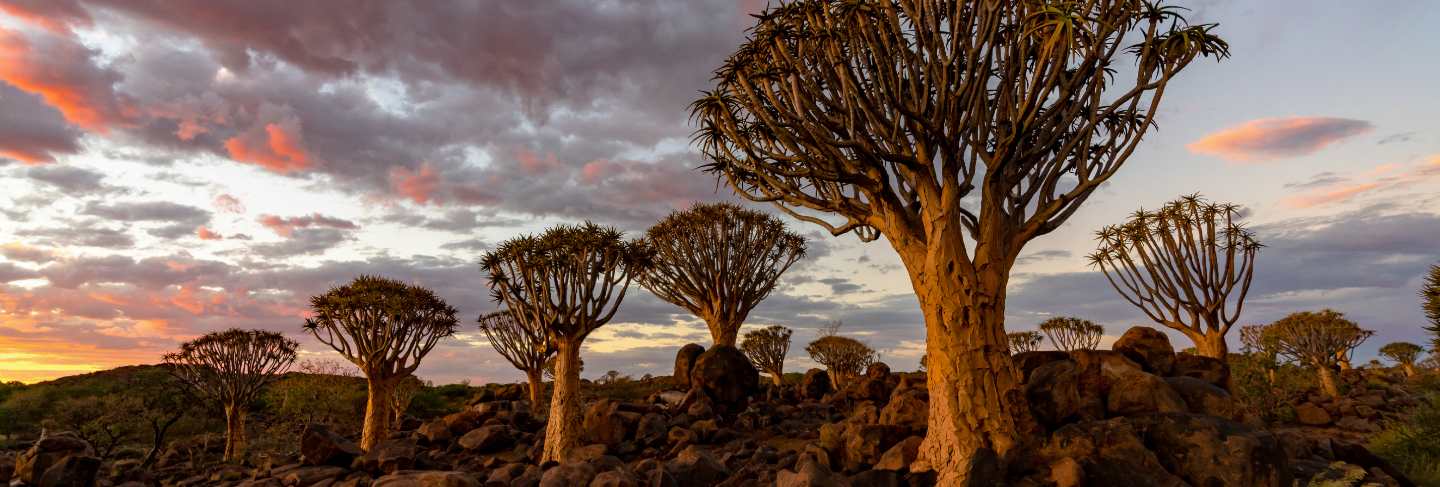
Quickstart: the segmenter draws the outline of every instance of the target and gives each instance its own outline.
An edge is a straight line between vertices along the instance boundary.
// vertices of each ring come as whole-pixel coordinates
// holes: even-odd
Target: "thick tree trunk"
[[[543,410],[543,370],[537,369],[526,371],[531,412],[538,416]]]
[[[1340,397],[1340,393],[1334,372],[1327,366],[1321,366],[1317,368],[1320,385],[1323,392],[1328,396],[1332,398],[1336,398]]]
[[[1191,334],[1190,336],[1196,347],[1198,355],[1222,360],[1226,360],[1228,355],[1228,346],[1224,336],[1217,331],[1211,331],[1204,334]]]
[[[539,463],[551,461],[563,462],[564,454],[578,446],[582,426],[581,407],[579,393],[580,380],[579,375],[579,356],[580,342],[576,341],[562,341],[557,344],[558,350],[554,386],[545,436],[543,452]]]
[[[1418,374],[1413,364],[1407,363],[1402,364],[1402,369],[1404,373],[1407,378],[1414,377]]]
[[[771,374],[773,384],[778,387],[783,385],[783,373],[779,371],[769,371],[770,376]]]
[[[738,338],[738,334],[741,324],[720,318],[706,318],[707,326],[712,334],[713,346],[724,345],[735,347]]]
[[[367,452],[389,436],[392,416],[391,406],[394,383],[393,378],[367,378],[368,398],[360,447]]]
[[[226,440],[224,453],[222,458],[224,462],[243,461],[246,447],[245,422],[245,413],[242,405],[232,404],[224,408],[226,419]]]

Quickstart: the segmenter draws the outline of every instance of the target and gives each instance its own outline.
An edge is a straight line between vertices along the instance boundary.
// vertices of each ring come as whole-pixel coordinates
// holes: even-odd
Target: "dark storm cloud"
[[[862,290],[863,286],[851,282],[847,279],[843,278],[823,278],[816,281],[830,287],[832,293],[836,295],[842,295],[856,292]]]

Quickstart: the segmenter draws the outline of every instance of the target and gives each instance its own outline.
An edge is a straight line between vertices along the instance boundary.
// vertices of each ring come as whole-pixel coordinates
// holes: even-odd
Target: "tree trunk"
[[[154,463],[163,445],[169,429],[184,415],[180,414],[175,414],[163,421],[157,422],[152,420],[152,446],[147,453],[142,462],[141,468],[148,468]]]
[[[1407,378],[1414,377],[1418,374],[1413,364],[1409,363],[1404,363],[1406,364],[1402,364],[1402,369],[1404,373]]]
[[[771,375],[773,384],[778,387],[783,386],[783,374],[779,371],[769,371],[770,375]]]
[[[1336,398],[1340,397],[1340,392],[1336,382],[1335,373],[1327,366],[1318,366],[1317,370],[1322,391],[1328,396],[1332,398]]]
[[[711,332],[713,341],[712,348],[719,345],[736,346],[740,324],[717,318],[707,319],[707,326]]]
[[[380,442],[388,437],[390,430],[390,422],[392,418],[391,405],[394,384],[392,378],[385,377],[381,378],[367,378],[368,394],[367,407],[364,422],[360,448],[368,452]]]
[[[550,461],[563,462],[564,454],[578,446],[582,426],[581,407],[579,393],[579,354],[580,344],[578,340],[558,342],[555,378],[542,456],[540,460],[541,464]]]
[[[231,462],[239,460],[243,461],[246,447],[245,422],[245,413],[240,404],[229,404],[224,409],[226,420],[226,441],[222,461]]]
[[[1228,345],[1224,336],[1218,331],[1209,331],[1208,333],[1202,334],[1195,334],[1190,336],[1196,347],[1197,354],[1201,356],[1219,359],[1223,361],[1227,360],[1228,352]]]
[[[538,416],[543,410],[543,376],[543,370],[537,369],[526,371],[528,385],[529,399],[531,403],[531,409],[532,413]]]

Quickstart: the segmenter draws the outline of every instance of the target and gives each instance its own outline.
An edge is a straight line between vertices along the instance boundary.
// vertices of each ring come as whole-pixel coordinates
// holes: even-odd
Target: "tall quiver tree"
[[[792,330],[782,326],[775,325],[745,333],[740,348],[753,364],[771,376],[773,384],[777,386],[783,385],[783,371],[784,361],[790,347]]]
[[[1158,211],[1139,210],[1125,223],[1105,227],[1098,232],[1099,247],[1090,257],[1091,264],[1101,268],[1114,289],[1156,323],[1181,332],[1191,339],[1200,355],[1224,360],[1228,352],[1226,335],[1239,317],[1252,280],[1255,258],[1261,245],[1240,222],[1242,211],[1237,205],[1208,202],[1198,195],[1189,195],[1166,204]]]
[[[740,195],[755,201],[772,202],[796,218],[822,226],[836,236],[852,232],[866,242],[885,235],[907,269],[926,320],[930,401],[929,428],[921,453],[944,485],[961,485],[972,469],[997,455],[1004,461],[1033,424],[1019,389],[1020,378],[1006,350],[1004,303],[1010,269],[1026,243],[1059,227],[1102,184],[1117,172],[1149,129],[1168,82],[1198,57],[1227,57],[1229,47],[1211,32],[1213,25],[1189,25],[1174,7],[1130,0],[1083,2],[959,2],[935,0],[811,0],[784,3],[761,14],[743,45],[715,72],[715,87],[691,106],[699,125],[694,141],[710,160],[707,169],[721,174]],[[1136,67],[1120,77],[1111,69],[1129,59]]]
[[[1419,293],[1422,300],[1422,309],[1428,322],[1424,328],[1431,336],[1431,350],[1440,350],[1440,263],[1431,266]]]
[[[1339,397],[1340,393],[1334,371],[1338,366],[1339,357],[1346,355],[1375,332],[1362,329],[1356,324],[1345,318],[1343,314],[1329,309],[1325,309],[1318,312],[1301,312],[1293,313],[1265,327],[1263,340],[1273,344],[1277,353],[1286,359],[1313,367],[1316,371],[1322,391],[1330,397]]]
[[[247,444],[245,426],[248,405],[256,398],[266,385],[288,369],[295,359],[298,343],[274,331],[230,329],[225,331],[210,333],[181,345],[180,350],[162,357],[174,376],[201,397],[223,410],[226,420],[226,440],[223,458],[226,462],[244,459]]]
[[[515,367],[526,375],[532,411],[539,413],[542,409],[543,376],[547,360],[554,356],[555,349],[548,340],[546,328],[539,326],[529,326],[526,321],[518,319],[514,313],[506,309],[484,315],[479,318],[480,328],[488,338],[493,348]]]
[[[490,275],[489,284],[495,298],[529,326],[544,328],[549,341],[556,349],[556,372],[541,462],[562,461],[565,453],[578,445],[582,425],[579,393],[580,351],[584,338],[613,318],[633,277],[646,271],[653,256],[643,241],[625,241],[620,231],[586,222],[580,225],[554,226],[538,236],[522,236],[507,241],[483,257],[481,266]]]
[[[661,220],[646,232],[646,239],[655,252],[654,267],[636,278],[639,283],[662,299],[690,311],[705,321],[715,345],[735,346],[739,329],[751,310],[770,294],[782,274],[805,253],[804,237],[787,230],[781,221],[767,214],[728,203],[696,204],[687,210],[673,213]]]
[[[458,325],[456,310],[427,288],[381,277],[360,276],[350,283],[311,298],[312,316],[305,321],[304,329],[357,366],[367,379],[368,397],[360,448],[369,451],[389,435],[394,417],[392,410],[394,389],[399,381],[413,374],[423,359],[440,340],[453,335]]]

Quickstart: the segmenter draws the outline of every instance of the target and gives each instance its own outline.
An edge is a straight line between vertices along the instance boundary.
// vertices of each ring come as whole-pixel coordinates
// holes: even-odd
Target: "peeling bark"
[[[543,391],[542,372],[540,369],[526,370],[528,386],[529,398],[531,405],[531,412],[538,415],[543,411]]]
[[[361,448],[367,452],[389,436],[393,414],[391,410],[391,398],[394,386],[394,378],[367,378],[368,398],[361,442]]]
[[[565,454],[578,445],[582,426],[582,419],[579,392],[579,353],[580,345],[579,340],[559,342],[554,386],[545,436],[543,452],[539,463],[551,461],[563,462]]]

